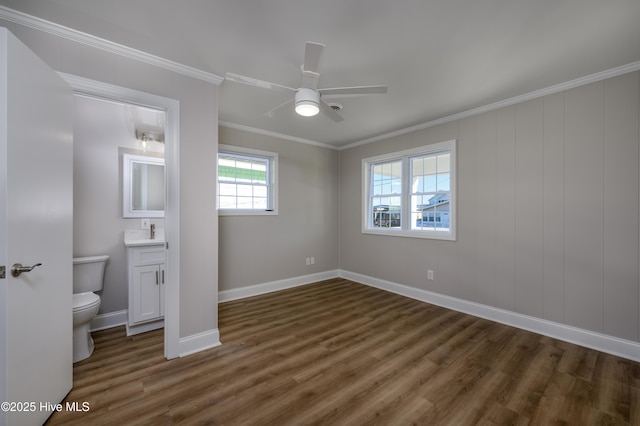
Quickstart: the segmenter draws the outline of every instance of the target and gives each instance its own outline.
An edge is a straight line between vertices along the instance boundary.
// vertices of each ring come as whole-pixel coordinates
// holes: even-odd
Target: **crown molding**
[[[212,73],[207,72],[191,67],[160,57],[82,32],[11,9],[4,6],[0,6],[0,18],[20,25],[44,32],[66,39],[141,62],[145,63],[193,78],[201,80],[218,85],[224,80],[224,78]]]
[[[267,135],[298,142],[307,143],[341,151],[363,145],[396,137],[450,122],[473,116],[542,97],[588,84],[640,70],[640,61],[632,63],[568,81],[552,86],[476,108],[458,113],[445,117],[372,137],[338,147],[331,145],[267,131],[231,123],[220,122],[220,125],[256,133]]]
[[[572,80],[528,93],[462,112],[438,119],[369,138],[340,147],[339,150],[348,149],[410,133],[446,123],[477,115],[534,99],[542,97],[577,87],[640,70],[640,61],[632,63]]]
[[[219,125],[231,128],[336,150],[343,150],[395,137],[480,114],[563,91],[580,86],[640,70],[640,61],[614,68],[528,93],[438,119],[372,137],[338,147],[332,145],[311,140],[228,122],[220,122]],[[158,67],[190,77],[218,85],[224,81],[223,77],[191,67],[85,33],[11,9],[0,5],[0,18],[21,25],[51,34],[63,38]]]

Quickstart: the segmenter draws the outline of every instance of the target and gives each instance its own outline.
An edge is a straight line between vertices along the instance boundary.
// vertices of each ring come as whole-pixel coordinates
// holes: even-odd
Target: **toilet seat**
[[[87,309],[91,309],[100,304],[100,297],[96,294],[92,292],[87,292],[83,293],[73,294],[73,302],[72,300],[73,307],[73,311],[76,312],[81,311]]]

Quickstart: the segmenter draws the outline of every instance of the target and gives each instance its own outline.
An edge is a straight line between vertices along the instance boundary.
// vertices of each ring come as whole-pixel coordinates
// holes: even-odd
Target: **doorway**
[[[179,356],[179,113],[179,103],[175,100],[65,74],[60,74],[74,89],[75,131],[80,132],[74,145],[74,167],[78,167],[74,181],[74,216],[78,215],[74,220],[74,256],[82,256],[94,253],[111,255],[105,276],[102,313],[105,327],[122,324],[126,319],[128,295],[125,246],[122,238],[124,229],[140,228],[141,219],[123,219],[122,198],[122,155],[126,152],[141,152],[148,155],[165,157],[166,194],[165,217],[152,219],[157,228],[164,228],[167,245],[166,255],[165,318],[165,358],[170,359]]]

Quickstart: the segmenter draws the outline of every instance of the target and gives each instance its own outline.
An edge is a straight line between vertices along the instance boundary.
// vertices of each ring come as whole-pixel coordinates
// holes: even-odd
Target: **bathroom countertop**
[[[149,230],[124,230],[124,243],[126,247],[138,246],[161,245],[165,244],[164,233],[164,229],[156,229],[156,239],[149,239]]]

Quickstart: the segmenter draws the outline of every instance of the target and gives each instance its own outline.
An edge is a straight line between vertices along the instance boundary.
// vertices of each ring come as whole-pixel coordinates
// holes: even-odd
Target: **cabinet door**
[[[164,317],[165,311],[165,265],[163,264],[159,265],[160,271],[160,275],[159,304],[160,302],[159,308],[159,312],[161,317]]]
[[[133,321],[137,323],[156,319],[160,317],[160,284],[161,278],[160,273],[160,269],[158,265],[148,265],[146,266],[138,266],[133,268],[133,299],[130,303],[133,313]]]

